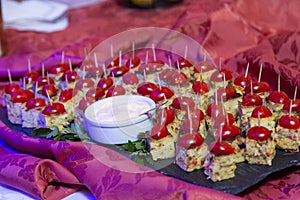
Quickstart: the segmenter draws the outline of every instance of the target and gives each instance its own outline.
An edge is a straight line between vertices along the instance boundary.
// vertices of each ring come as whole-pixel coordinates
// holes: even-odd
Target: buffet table
[[[0,74],[2,90],[7,81],[7,68],[11,71],[14,80],[18,80],[27,70],[27,61],[31,59],[32,69],[40,71],[43,63],[46,68],[61,61],[62,51],[66,59],[70,59],[74,63],[78,63],[84,59],[86,52],[90,51],[100,42],[111,36],[130,29],[144,27],[162,27],[178,31],[187,35],[200,43],[217,63],[222,57],[223,67],[239,73],[244,73],[248,62],[250,65],[249,74],[257,77],[260,62],[264,64],[264,70],[261,81],[267,81],[273,89],[277,88],[277,74],[281,74],[282,79],[281,86],[291,98],[294,94],[294,87],[298,87],[298,100],[300,96],[300,31],[300,2],[296,0],[284,1],[254,0],[250,2],[246,0],[185,0],[181,3],[171,7],[151,9],[136,9],[123,7],[115,1],[106,1],[79,8],[69,9],[69,25],[65,30],[49,33],[44,33],[29,31],[18,31],[11,28],[5,29],[8,46],[8,54],[0,59]],[[204,187],[197,186],[148,169],[137,164],[125,157],[103,146],[78,142],[60,142],[33,138],[9,128],[0,120],[0,138],[2,142],[0,149],[0,183],[16,188],[36,198],[51,199],[60,199],[86,188],[96,199],[229,199],[300,199],[299,183],[300,177],[300,170],[298,165],[273,174],[247,190],[235,195],[229,194]]]

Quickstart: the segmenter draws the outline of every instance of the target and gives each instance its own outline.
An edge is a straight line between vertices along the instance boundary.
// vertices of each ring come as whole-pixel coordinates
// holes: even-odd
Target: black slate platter
[[[258,165],[252,165],[245,162],[237,164],[236,176],[232,179],[224,180],[220,182],[213,182],[207,178],[202,169],[189,173],[184,171],[175,164],[174,165],[173,160],[164,160],[156,162],[149,166],[154,169],[165,175],[173,177],[193,184],[221,191],[232,194],[238,194],[253,186],[264,179],[268,176],[272,174],[294,166],[300,165],[300,153],[288,153],[281,150],[277,150],[272,166]],[[23,128],[19,125],[14,125],[9,122],[7,118],[6,109],[0,107],[0,120],[13,130],[23,133],[30,136],[33,129]],[[103,145],[114,150],[130,158],[130,154],[129,153],[119,149],[114,145]],[[212,137],[207,137],[206,142],[209,143],[212,141]],[[165,166],[162,169],[161,166]]]

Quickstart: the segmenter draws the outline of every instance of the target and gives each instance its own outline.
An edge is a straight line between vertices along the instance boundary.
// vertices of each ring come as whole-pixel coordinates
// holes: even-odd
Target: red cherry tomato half
[[[193,91],[197,94],[204,94],[208,92],[209,92],[209,88],[207,84],[204,82],[196,81],[198,82],[194,82],[192,87]]]
[[[18,90],[17,90],[11,93],[11,101],[14,103],[24,103],[33,98],[34,98],[34,95],[31,91],[27,90],[20,89]]]
[[[188,119],[185,119],[182,124],[181,127],[182,132],[184,133],[197,132],[200,126],[200,121],[198,119],[194,118],[190,119],[192,120]]]
[[[273,93],[272,91],[268,97],[268,100],[274,103],[280,104],[284,104],[285,102],[289,101],[289,97],[288,96],[285,92],[281,91],[273,91]]]
[[[86,98],[82,98],[80,101],[78,106],[80,110],[84,110],[90,105],[95,102],[95,98],[87,97]]]
[[[77,81],[75,85],[75,89],[78,89],[89,88],[93,87],[95,83],[94,82],[92,79],[88,78],[83,78],[85,79],[81,79]]]
[[[38,72],[34,71],[30,71],[32,72],[26,72],[23,77],[23,81],[24,79],[26,84],[31,83],[35,83],[39,76]]]
[[[217,116],[215,119],[214,124],[213,123],[214,128],[218,128],[226,125],[233,125],[235,123],[235,119],[233,115],[231,113],[227,113],[227,117],[226,119],[226,115],[222,114]],[[228,122],[227,120],[228,117]]]
[[[134,68],[138,67],[141,63],[141,62],[140,58],[135,56],[133,59],[131,58],[127,60],[126,65],[128,68]]]
[[[5,87],[5,92],[6,94],[10,94],[15,91],[20,89],[20,85],[15,83],[9,83],[11,84],[7,84]]]
[[[262,105],[262,99],[259,95],[255,94],[248,94],[243,98],[242,103],[242,105],[245,106],[257,106]]]
[[[45,99],[39,98],[34,98],[30,99],[28,102],[27,100],[26,106],[28,109],[39,108],[44,107],[46,104]]]
[[[39,87],[49,84],[54,84],[54,80],[50,77],[43,76],[39,76],[37,80],[36,80],[38,88]]]
[[[63,73],[65,74],[63,74],[61,79],[63,80],[61,81],[65,81],[67,80],[69,82],[74,82],[77,78],[78,75],[76,71],[72,70],[73,71],[67,70],[67,71]]]
[[[157,89],[159,87],[155,84],[150,82],[146,82],[139,84],[137,87],[137,92],[142,95],[150,95],[153,91]]]
[[[299,111],[300,109],[300,99],[294,99],[296,100],[288,101],[286,102],[283,107],[283,110],[287,110],[288,112],[290,110],[290,106],[292,107],[292,111]]]
[[[175,111],[173,109],[169,108],[162,108],[164,109],[160,109],[158,113],[157,120],[158,120],[158,124],[162,124],[166,126],[174,121],[175,117]]]
[[[48,85],[44,85],[42,88],[42,94],[45,96],[47,96],[47,91],[50,97],[51,97],[57,94],[57,90],[55,86],[53,85],[46,84]]]
[[[216,118],[216,116],[217,116],[221,113],[223,112],[223,107],[220,103],[216,104],[215,102],[210,104],[209,105],[207,109],[207,114],[209,117]]]
[[[224,77],[225,77],[225,81],[228,81],[232,79],[232,73],[229,71],[225,69],[223,69],[219,71],[215,71],[211,76],[210,80],[214,82],[222,82],[224,81]]]
[[[164,98],[168,99],[174,95],[174,92],[169,88],[165,86],[161,86],[156,89],[150,94],[150,98],[156,102],[160,101],[166,99]]]
[[[257,93],[255,94],[265,92],[270,92],[271,89],[268,83],[264,82],[254,82],[252,83],[253,93]],[[245,91],[246,93],[250,93],[251,91],[251,84],[250,84],[245,87]]]
[[[54,102],[54,104],[53,102],[51,106],[51,104],[46,106],[43,110],[42,113],[42,114],[47,115],[47,116],[55,114],[57,115],[61,114],[66,113],[66,112],[65,108],[63,104],[58,102]]]
[[[227,100],[235,96],[236,92],[236,91],[233,87],[228,85],[229,86],[219,88],[217,91],[217,98],[220,99],[221,99],[222,96],[223,100]]]
[[[181,85],[187,83],[188,80],[187,79],[186,75],[184,73],[180,72],[181,73],[177,72],[173,74],[170,78],[170,84],[173,85]]]
[[[247,137],[250,139],[257,140],[265,140],[271,137],[271,133],[266,127],[260,126],[256,126],[251,128],[250,128],[247,133]]]
[[[97,100],[104,97],[105,95],[105,90],[101,88],[98,88],[94,89],[89,89],[86,94],[86,97],[89,97]]]
[[[176,97],[172,102],[172,106],[177,109],[183,110],[187,110],[189,108],[190,110],[194,108],[195,107],[195,103],[194,103],[193,99],[189,98],[191,97],[182,96],[180,97]]]
[[[155,139],[160,139],[165,137],[169,135],[167,134],[169,134],[167,129],[166,126],[158,124],[154,125],[156,126],[153,126],[150,132],[151,137]]]
[[[193,133],[188,133],[183,135],[178,139],[177,144],[178,146],[185,147],[185,148],[201,146],[203,144],[204,140],[200,134],[196,132],[191,132]]]
[[[97,85],[98,88],[102,88],[103,90],[107,90],[109,88],[113,85],[113,79],[109,77],[104,77],[100,79]]]
[[[241,75],[237,77],[236,77],[234,81],[234,84],[243,88],[244,88],[251,83],[252,79],[251,76],[246,76],[245,78],[245,75]]]
[[[57,64],[53,66],[52,66],[49,71],[50,74],[58,74],[63,73],[70,69],[69,65],[65,64]]]
[[[191,67],[194,65],[192,64],[186,59],[182,57],[180,57],[175,61],[174,65],[177,69],[178,67],[180,68]]]
[[[104,72],[102,67],[97,67],[93,66],[93,67],[88,68],[88,70],[87,70],[89,74],[95,77],[98,76],[100,77]]]
[[[217,133],[217,137],[220,138],[220,134],[222,134],[222,138],[224,139],[233,138],[239,135],[240,135],[240,130],[237,126],[233,125],[224,125],[223,127],[218,129],[216,133]]]
[[[194,71],[197,73],[201,73],[201,70],[203,74],[204,73],[212,70],[216,70],[216,67],[212,64],[214,63],[201,61],[194,65]]]
[[[71,88],[69,89],[63,90],[60,95],[59,97],[59,101],[64,102],[65,102],[71,99],[76,95],[78,91]]]
[[[216,141],[212,143],[211,142],[210,148],[211,152],[222,155],[226,155],[233,154],[235,150],[234,149],[230,144],[225,141]]]
[[[128,85],[134,85],[138,83],[139,81],[139,80],[136,74],[131,72],[128,72],[122,76],[123,83],[127,84]]]
[[[155,66],[151,63],[146,63],[148,64],[143,64],[139,66],[138,70],[140,73],[144,73],[144,72],[148,73],[152,73],[155,72]]]
[[[175,69],[166,69],[162,71],[159,73],[159,76],[160,80],[166,81],[170,79],[171,78],[173,74],[177,72]]]
[[[203,111],[197,108],[192,108],[190,111],[190,116],[192,119],[194,118],[201,122],[203,119],[204,121],[205,116],[203,112],[201,112]],[[188,112],[185,113],[185,118],[188,118],[189,116],[188,117]]]
[[[107,62],[108,63],[107,66],[108,69],[119,66],[119,57],[115,58],[114,59]]]
[[[124,95],[126,92],[123,86],[119,85],[115,85],[108,89],[106,96],[107,97],[117,96],[120,95]]]
[[[129,69],[127,66],[119,66],[121,67],[117,67],[111,68],[110,72],[110,76],[119,77],[123,75],[130,70]]]
[[[258,117],[263,118],[269,117],[272,116],[272,113],[269,108],[268,108],[264,106],[257,106],[252,112],[251,117],[258,118]]]
[[[292,116],[285,115],[281,117],[278,122],[280,126],[291,130],[296,130],[300,128],[300,123],[298,119],[296,117]]]

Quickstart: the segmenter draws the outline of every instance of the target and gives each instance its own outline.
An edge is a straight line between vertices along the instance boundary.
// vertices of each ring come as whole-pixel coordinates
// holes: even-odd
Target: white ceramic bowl
[[[135,141],[139,139],[139,134],[150,130],[153,125],[150,118],[145,114],[140,114],[150,109],[155,108],[155,102],[151,99],[147,97],[136,95],[123,95],[119,96],[116,96],[103,99],[96,102],[87,107],[85,111],[84,116],[87,126],[88,133],[91,138],[96,141],[101,143],[110,144],[120,144],[127,143],[128,140]]]

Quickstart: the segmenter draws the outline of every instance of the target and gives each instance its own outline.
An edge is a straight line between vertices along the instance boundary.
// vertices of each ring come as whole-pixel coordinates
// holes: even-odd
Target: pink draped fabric
[[[264,0],[199,0],[195,1],[185,0],[183,3],[169,8],[162,8],[151,10],[140,10],[120,7],[115,1],[109,1],[84,8],[71,10],[70,25],[66,30],[48,34],[32,32],[21,32],[11,29],[6,30],[9,49],[8,56],[0,58],[0,76],[3,81],[7,81],[7,68],[10,68],[16,80],[27,70],[27,59],[30,58],[34,69],[40,70],[42,62],[48,67],[60,61],[62,52],[75,63],[81,61],[84,57],[84,49],[91,50],[101,41],[117,33],[134,28],[150,26],[164,27],[179,31],[191,37],[200,43],[218,63],[220,57],[224,62],[224,67],[242,74],[249,61],[250,67],[249,72],[253,77],[257,77],[260,63],[264,64],[262,80],[269,82],[273,89],[277,88],[277,75],[282,74],[281,86],[291,98],[297,85],[299,99],[300,95],[300,15],[299,11],[300,4],[298,0],[276,0],[272,1]],[[35,197],[49,199],[56,197],[63,197],[85,185],[97,198],[109,199],[126,197],[139,198],[143,197],[151,199],[234,199],[239,197],[196,186],[164,176],[156,172],[134,173],[128,173],[111,167],[95,158],[96,153],[91,155],[87,148],[103,153],[106,159],[116,158],[115,162],[120,166],[130,166],[134,169],[143,170],[139,166],[116,153],[101,146],[76,143],[57,142],[31,138],[9,130],[4,124],[0,123],[0,138],[10,146],[1,149],[0,172],[0,182],[16,187],[27,192]],[[300,191],[299,187],[300,173],[298,168],[268,177],[265,181],[239,195],[247,199],[300,199]],[[9,148],[18,150],[24,153],[13,151]]]

